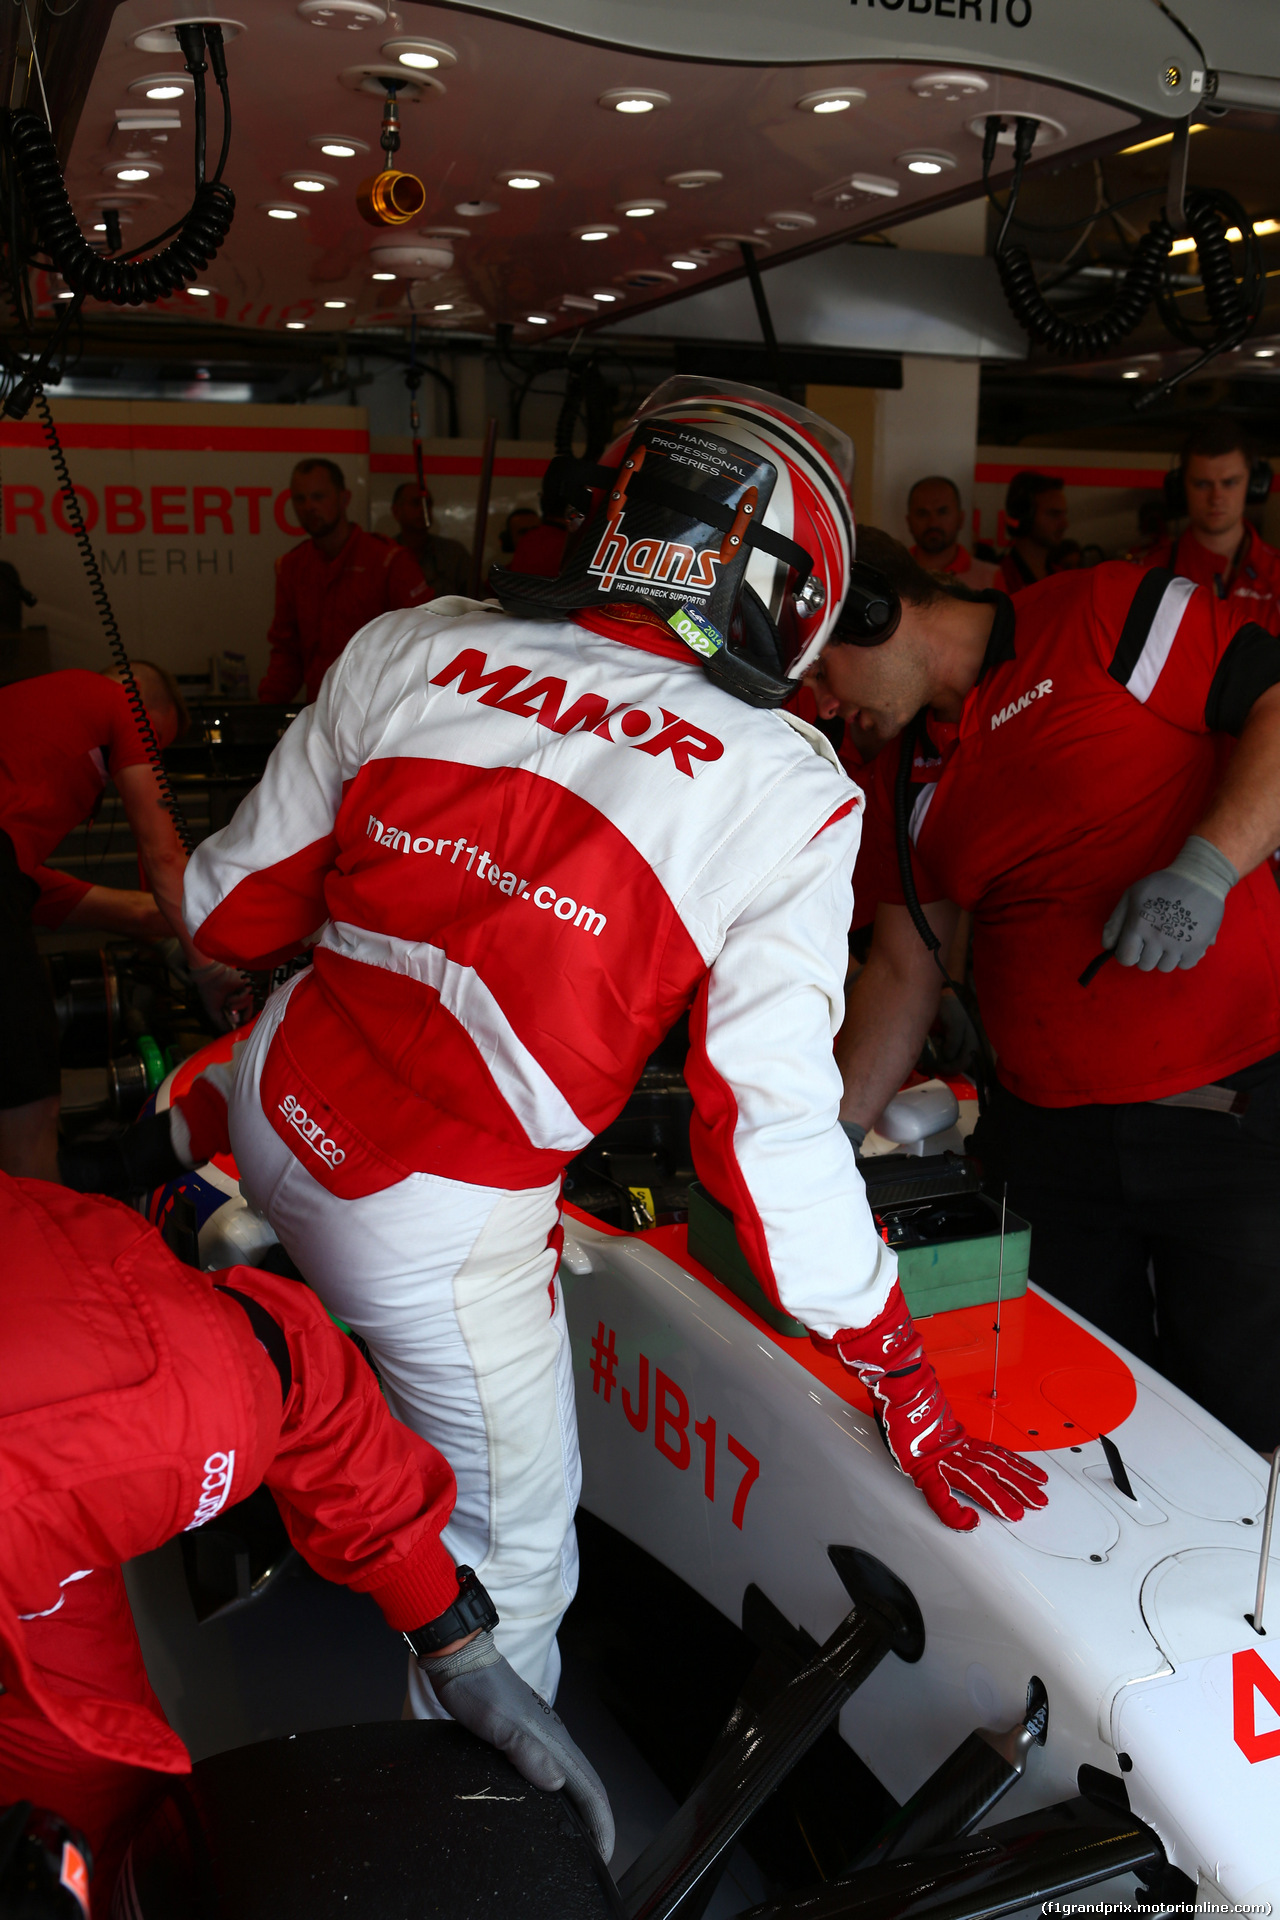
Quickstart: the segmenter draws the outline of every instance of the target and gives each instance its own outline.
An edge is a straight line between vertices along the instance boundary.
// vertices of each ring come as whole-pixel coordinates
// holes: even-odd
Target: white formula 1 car
[[[1114,1837],[1084,1836],[1069,1871],[1026,1864],[1027,1815],[1111,1793],[1116,1831],[1144,1834],[1168,1905],[1181,1896],[1262,1914],[1280,1901],[1280,1575],[1275,1563],[1271,1630],[1253,1630],[1267,1484],[1266,1463],[1175,1388],[1031,1286],[1003,1301],[996,1396],[994,1312],[989,1303],[938,1311],[920,1321],[926,1346],[957,1414],[972,1431],[1028,1454],[1048,1473],[1048,1507],[1010,1525],[986,1515],[968,1535],[944,1529],[885,1451],[862,1389],[799,1334],[778,1330],[747,1294],[689,1254],[689,1221],[627,1231],[574,1203],[591,1183],[569,1183],[562,1274],[573,1341],[586,1508],[656,1559],[736,1624],[752,1586],[828,1654],[858,1607],[888,1606],[895,1630],[859,1675],[827,1701],[842,1737],[904,1809],[899,1831],[873,1852],[871,1867],[810,1900],[759,1909],[760,1914],[993,1915],[1143,1863]],[[274,1236],[240,1198],[234,1166],[222,1161],[181,1182],[206,1268],[260,1258]],[[644,1856],[622,1883],[623,1910],[634,1916],[701,1912],[688,1895],[709,1857],[707,1794],[660,1857]],[[228,1048],[223,1039],[192,1058],[160,1088],[158,1106]],[[737,1757],[742,1801],[757,1729]],[[646,1191],[638,1218],[663,1215],[662,1196]],[[175,1200],[167,1188],[151,1209],[162,1225]],[[983,1844],[961,1837],[982,1824]]]

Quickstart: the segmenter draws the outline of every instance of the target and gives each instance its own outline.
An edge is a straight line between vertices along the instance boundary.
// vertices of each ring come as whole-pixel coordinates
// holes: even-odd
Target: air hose
[[[157,780],[161,800],[171,819],[180,842],[189,856],[194,850],[195,842],[169,782],[158,741],[133,671],[84,521],[80,505],[46,395],[42,387],[35,394],[43,431],[53,463],[67,519],[77,543],[95,605],[103,625],[114,664],[121,671],[125,695]]]
[[[996,1062],[976,998],[966,985],[952,978],[942,958],[941,943],[923,910],[915,882],[910,835],[911,809],[909,803],[911,776],[917,753],[931,750],[927,732],[927,709],[922,709],[901,733],[898,764],[895,775],[893,805],[895,850],[903,899],[915,929],[939,971],[944,987],[951,990],[971,1022],[978,1044],[978,1061],[981,1070],[975,1079],[980,1114],[986,1114],[996,1079]]]
[[[9,142],[39,240],[53,267],[74,292],[118,306],[136,306],[161,299],[197,277],[218,253],[231,226],[235,203],[233,190],[218,181],[199,185],[176,238],[159,253],[141,262],[107,258],[93,249],[81,233],[68,196],[54,141],[39,116],[25,108],[10,115]]]
[[[72,209],[52,133],[39,115],[23,107],[8,115],[8,142],[41,247],[72,292],[118,306],[135,306],[156,301],[196,278],[217,254],[226,239],[234,216],[235,195],[221,180],[229,148],[231,122],[225,52],[219,25],[183,23],[176,30],[193,83],[196,126],[195,189],[191,207],[176,227],[156,238],[177,234],[163,250],[146,259],[103,256],[86,242]],[[223,140],[213,180],[205,180],[205,50],[207,46],[224,109]]]
[[[1111,351],[1137,327],[1155,298],[1167,326],[1177,339],[1205,349],[1197,360],[1139,398],[1137,405],[1148,405],[1215,355],[1236,347],[1256,322],[1264,286],[1251,221],[1232,196],[1213,190],[1195,190],[1185,195],[1185,222],[1195,241],[1208,316],[1209,333],[1198,332],[1179,314],[1166,273],[1175,230],[1164,212],[1153,220],[1139,243],[1119,289],[1105,313],[1090,322],[1072,322],[1053,309],[1040,291],[1028,248],[1008,238],[1026,161],[1033,146],[1038,122],[1021,116],[1015,123],[1015,165],[995,255],[996,266],[1010,310],[1031,339],[1064,358],[1093,359]],[[1228,226],[1235,226],[1246,242],[1245,269],[1238,282],[1225,232]],[[983,174],[986,185],[1002,120],[990,115],[984,141]]]

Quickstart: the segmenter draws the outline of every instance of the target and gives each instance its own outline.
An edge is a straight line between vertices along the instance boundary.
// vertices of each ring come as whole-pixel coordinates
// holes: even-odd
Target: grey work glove
[[[222,963],[212,962],[189,970],[187,977],[196,989],[206,1013],[221,1033],[237,1027],[252,1010],[252,986],[247,977],[237,969]]]
[[[1195,967],[1213,943],[1222,921],[1227,894],[1241,876],[1214,844],[1197,835],[1190,835],[1172,863],[1127,889],[1106,923],[1103,933],[1103,948],[1114,949],[1121,965],[1164,972]]]
[[[585,1823],[604,1861],[611,1859],[615,1837],[614,1821],[604,1786],[551,1707],[516,1673],[497,1649],[489,1632],[483,1631],[454,1653],[421,1658],[419,1664],[441,1706],[459,1723],[507,1756],[524,1778],[544,1792],[564,1788]]]

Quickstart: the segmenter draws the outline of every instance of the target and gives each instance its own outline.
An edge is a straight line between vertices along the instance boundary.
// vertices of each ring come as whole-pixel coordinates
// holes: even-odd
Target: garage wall
[[[94,550],[129,650],[181,673],[202,673],[226,649],[247,655],[251,685],[265,670],[276,558],[302,537],[289,508],[288,485],[293,464],[307,454],[332,458],[342,467],[353,495],[352,518],[385,534],[394,530],[388,507],[396,484],[414,473],[409,437],[370,439],[364,408],[53,400],[52,405]],[[54,467],[36,417],[0,423],[0,557],[12,563],[39,601],[24,623],[49,629],[52,667],[107,665],[107,646],[56,484]],[[443,439],[423,442],[439,530],[471,546],[481,450],[479,441]],[[499,444],[485,561],[496,557],[498,533],[513,506],[537,506],[539,480],[553,447],[528,441]]]
[[[368,523],[369,438],[363,409],[54,400],[52,406],[92,543],[129,650],[179,672],[198,672],[226,648],[247,654],[254,678],[265,668],[275,559],[301,537],[288,505],[288,483],[293,464],[306,454],[334,458],[343,469],[353,495],[352,517]],[[107,665],[106,644],[56,484],[54,467],[35,415],[23,422],[0,422],[0,557],[13,563],[38,600],[25,622],[49,628],[53,667]]]

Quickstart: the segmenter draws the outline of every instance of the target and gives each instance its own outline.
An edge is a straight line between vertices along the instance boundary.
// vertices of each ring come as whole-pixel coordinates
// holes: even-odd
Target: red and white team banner
[[[290,509],[289,482],[295,464],[306,457],[328,458],[341,468],[352,494],[351,518],[388,536],[397,531],[389,507],[396,486],[416,473],[409,437],[370,440],[366,408],[51,400],[85,526],[129,651],[180,673],[201,673],[225,651],[245,656],[251,688],[266,668],[276,559],[303,537]],[[100,668],[108,664],[106,645],[40,422],[34,414],[23,422],[0,421],[0,557],[16,566],[24,585],[38,596],[25,624],[49,629],[51,666]],[[479,440],[424,441],[424,468],[436,502],[436,529],[471,546],[481,460]],[[548,444],[499,442],[485,545],[486,565],[499,555],[499,535],[512,508],[536,507],[541,476],[552,449]]]

